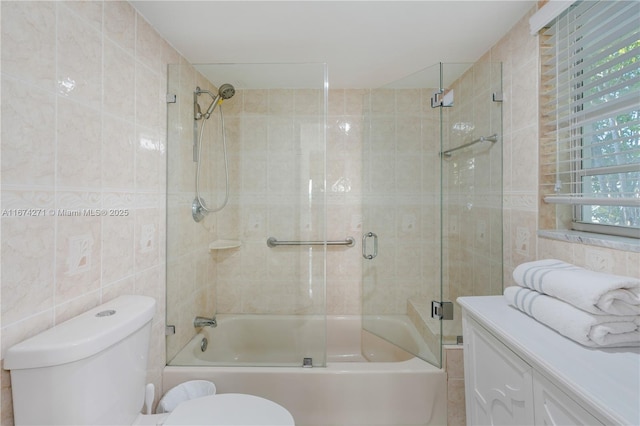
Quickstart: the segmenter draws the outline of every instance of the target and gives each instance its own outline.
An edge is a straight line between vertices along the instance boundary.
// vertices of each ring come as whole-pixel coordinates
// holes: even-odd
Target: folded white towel
[[[614,315],[640,315],[640,279],[609,274],[588,270],[553,258],[539,261],[524,263],[515,268],[513,276],[517,284],[560,299],[581,309],[595,314]]]
[[[563,335],[583,345],[591,347],[617,347],[640,346],[640,316],[629,316],[595,315],[581,310],[560,300],[526,288],[517,286],[511,286],[504,289],[504,295],[510,304]]]

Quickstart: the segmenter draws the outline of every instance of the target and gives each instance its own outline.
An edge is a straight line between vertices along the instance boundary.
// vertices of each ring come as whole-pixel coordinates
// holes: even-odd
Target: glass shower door
[[[454,315],[452,320],[443,322],[443,340],[445,344],[455,344],[458,336],[462,336],[461,312],[456,300],[460,296],[502,295],[503,281],[503,199],[502,194],[503,184],[502,63],[482,60],[475,63],[443,64],[444,87],[450,88],[454,95],[453,107],[443,108],[442,124],[443,135],[442,179],[443,237],[443,297],[454,304]]]
[[[502,83],[501,64],[482,60],[477,63],[439,64],[370,92],[365,117],[369,125],[363,157],[363,326],[367,330],[438,366],[441,362],[442,343],[455,344],[462,333],[459,309],[455,301],[458,296],[502,294]],[[433,317],[434,310],[445,316],[443,320]],[[434,306],[432,302],[444,302],[442,309]]]
[[[326,245],[268,246],[270,236],[280,241],[326,241],[325,165],[327,90],[327,73],[325,64],[214,64],[192,65],[184,63],[169,66],[168,93],[177,97],[168,104],[167,249],[167,324],[174,327],[175,333],[167,336],[167,358],[171,365],[194,365],[302,366],[305,358],[311,359],[314,366],[326,366],[326,326],[325,281]],[[204,120],[194,121],[194,91],[196,87],[216,93],[221,84],[235,85],[235,95],[221,104],[228,155],[229,201],[223,209],[196,223],[191,216],[195,182],[194,141],[199,138]],[[225,174],[221,116],[217,108],[207,121],[202,140],[202,196],[209,205],[219,205],[225,194]],[[218,327],[194,328],[194,316],[211,317],[215,315]],[[201,107],[204,112],[211,101],[204,96]],[[201,351],[202,336],[207,337],[206,350]]]
[[[365,116],[368,127],[363,153],[363,328],[374,334],[437,366],[441,363],[441,322],[431,318],[431,300],[441,300],[441,266],[440,257],[441,237],[440,184],[441,108],[431,108],[431,96],[441,88],[439,64],[372,91],[365,103],[368,107]]]

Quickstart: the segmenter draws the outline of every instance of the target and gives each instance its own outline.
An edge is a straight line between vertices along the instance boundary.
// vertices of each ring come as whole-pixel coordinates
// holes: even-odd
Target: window
[[[640,238],[640,1],[581,1],[575,3],[560,15],[540,33],[542,62],[541,97],[542,130],[541,155],[541,183],[546,203],[569,205],[572,229]]]

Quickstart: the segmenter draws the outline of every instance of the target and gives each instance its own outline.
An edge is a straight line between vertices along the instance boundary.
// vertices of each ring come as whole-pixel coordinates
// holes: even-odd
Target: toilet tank
[[[143,407],[151,325],[155,309],[155,299],[144,296],[121,296],[43,332],[8,349],[4,361],[4,369],[10,370],[15,424],[60,425],[120,425],[133,423]]]

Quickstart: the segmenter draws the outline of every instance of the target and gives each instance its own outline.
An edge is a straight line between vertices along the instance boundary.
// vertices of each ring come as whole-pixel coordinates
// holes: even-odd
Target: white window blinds
[[[636,229],[640,227],[640,1],[582,1],[576,3],[552,22],[541,34],[542,73],[541,86],[542,139],[541,148],[541,182],[546,202],[575,205],[573,223],[601,225]]]

